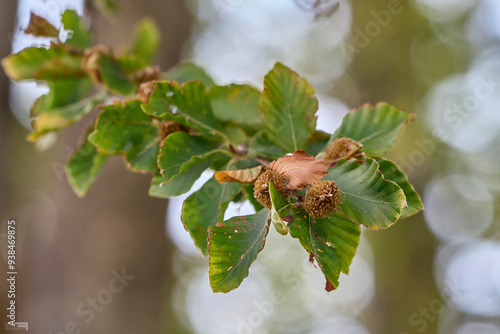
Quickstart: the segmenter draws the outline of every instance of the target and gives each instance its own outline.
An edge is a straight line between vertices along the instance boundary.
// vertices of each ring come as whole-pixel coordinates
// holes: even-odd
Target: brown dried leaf
[[[312,156],[307,154],[301,150],[297,150],[291,155],[284,156],[269,164],[268,168],[284,177],[288,182],[287,189],[294,190],[300,190],[313,183],[319,181],[322,177],[328,173],[328,169],[322,159],[317,160]]]
[[[51,24],[44,18],[37,15],[31,12],[30,20],[28,25],[26,29],[24,29],[24,34],[30,34],[35,36],[48,37],[59,37],[59,31]]]
[[[229,182],[250,183],[254,183],[261,173],[264,167],[262,166],[258,166],[252,168],[239,170],[235,170],[217,171],[215,174],[215,178],[221,183]]]

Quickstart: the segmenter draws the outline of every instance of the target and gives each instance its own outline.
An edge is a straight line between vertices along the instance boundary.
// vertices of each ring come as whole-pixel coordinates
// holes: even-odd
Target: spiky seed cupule
[[[307,213],[308,213],[314,218],[326,218],[332,213],[337,211],[340,205],[341,199],[341,194],[335,181],[318,181],[311,186],[306,192],[303,206]]]

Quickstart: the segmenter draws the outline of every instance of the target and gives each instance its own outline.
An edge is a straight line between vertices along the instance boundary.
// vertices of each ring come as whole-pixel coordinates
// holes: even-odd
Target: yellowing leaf
[[[300,190],[305,188],[306,186],[318,181],[329,172],[322,159],[316,160],[313,156],[307,155],[303,150],[297,150],[291,155],[284,156],[269,164],[268,168],[284,177],[288,182],[287,187],[291,190]]]

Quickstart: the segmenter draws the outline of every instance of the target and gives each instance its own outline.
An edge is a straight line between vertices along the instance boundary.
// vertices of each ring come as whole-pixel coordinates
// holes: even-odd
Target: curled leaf
[[[254,197],[261,205],[269,209],[273,208],[270,193],[270,184],[273,184],[281,195],[287,199],[289,198],[291,194],[287,187],[287,182],[285,178],[274,172],[270,170],[268,170],[260,176],[255,182],[253,191]]]
[[[322,159],[317,160],[312,156],[307,154],[301,150],[297,150],[291,155],[284,156],[269,164],[268,168],[284,177],[288,182],[287,189],[294,190],[300,190],[305,188],[306,186],[318,181],[329,172]]]
[[[157,66],[148,66],[136,71],[133,75],[133,81],[137,84],[148,83],[154,80],[159,80],[161,79],[160,72],[160,68]]]
[[[219,183],[231,182],[248,183],[253,183],[258,178],[262,171],[264,167],[262,166],[253,167],[253,168],[238,170],[234,170],[218,171],[215,173],[215,177]]]

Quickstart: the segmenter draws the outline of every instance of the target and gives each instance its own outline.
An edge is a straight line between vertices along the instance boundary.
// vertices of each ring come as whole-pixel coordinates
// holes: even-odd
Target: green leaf
[[[143,110],[150,115],[179,123],[192,128],[209,137],[217,135],[223,138],[227,138],[220,130],[219,126],[212,112],[208,98],[205,92],[205,87],[201,81],[191,81],[180,85],[175,82],[155,82],[155,88],[149,100],[148,104],[143,105]]]
[[[188,81],[199,80],[203,83],[206,88],[209,89],[214,85],[214,83],[210,76],[201,68],[193,64],[189,63],[182,63],[172,68],[164,75],[164,79],[170,81],[175,81],[181,84],[188,82]]]
[[[90,31],[86,27],[83,17],[80,17],[75,11],[71,10],[66,10],[62,15],[62,20],[61,22],[65,30],[69,30],[70,31],[67,38],[63,43],[71,45],[74,47],[83,50],[90,47],[92,44]]]
[[[269,230],[269,210],[264,209],[255,214],[246,216],[234,217],[209,228],[209,272],[210,284],[214,292],[228,292],[237,288],[248,274],[250,265],[254,262],[258,254],[263,248],[265,243],[265,239]]]
[[[132,57],[137,59],[145,66],[151,64],[156,54],[159,45],[160,37],[159,31],[157,25],[153,20],[149,19],[144,19],[136,25],[132,42],[126,54],[127,56]]]
[[[331,168],[329,172],[322,180],[334,180],[342,194],[341,210],[353,222],[364,225],[368,228],[373,230],[386,229],[395,223],[400,216],[402,210],[406,205],[405,196],[402,189],[395,183],[391,181],[385,180],[381,172],[379,171],[377,162],[371,158],[367,158],[364,163],[360,163],[353,159],[347,160],[341,159]]]
[[[208,227],[215,226],[218,222],[223,220],[224,214],[229,204],[232,200],[240,191],[241,185],[234,183],[228,183],[220,184],[215,178],[211,178],[208,182],[203,185],[200,189],[192,194],[184,201],[181,218],[185,228],[190,234],[195,244],[200,250],[203,255],[208,255],[208,246],[207,242],[208,236]]]
[[[86,73],[82,66],[82,54],[69,52],[66,46],[62,45],[58,45],[47,49],[45,48],[31,47],[24,49],[16,54],[9,55],[2,60],[2,65],[8,77],[12,80],[21,80],[30,79],[45,80],[63,78],[72,78],[85,77]]]
[[[210,162],[208,161],[204,161],[201,163],[193,166],[184,172],[174,177],[170,180],[167,180],[157,171],[151,182],[149,193],[150,196],[162,198],[168,198],[181,195],[189,191],[195,182],[209,166]]]
[[[262,128],[262,113],[259,108],[260,91],[248,85],[240,85],[232,84],[225,86],[213,86],[209,93],[211,103],[214,115],[220,121],[236,124],[244,129],[247,133],[252,134]]]
[[[266,75],[264,82],[264,89],[260,101],[260,107],[264,114],[263,120],[265,129],[270,140],[288,152],[293,152],[299,149],[305,150],[308,142],[308,139],[314,132],[316,125],[316,119],[315,114],[318,108],[318,102],[314,95],[314,89],[304,78],[300,78],[297,74],[278,62],[270,73]]]
[[[337,138],[346,137],[353,139],[363,144],[363,152],[369,156],[382,157],[394,146],[408,123],[413,121],[414,115],[403,111],[385,103],[379,103],[374,107],[368,104],[363,105],[360,109],[352,111],[345,115],[340,126],[331,137],[330,143]]]
[[[360,226],[347,219],[342,213],[333,213],[330,217],[322,219],[317,218],[315,219],[316,225],[316,230],[321,240],[331,246],[334,247],[341,260],[341,269],[344,274],[349,274],[349,268],[356,253],[356,251],[360,241],[361,230]]]
[[[409,182],[407,176],[398,167],[394,162],[381,158],[377,160],[380,170],[384,176],[385,179],[395,182],[402,189],[404,193],[406,198],[407,206],[403,208],[400,218],[405,218],[413,215],[417,213],[423,209],[423,204],[419,196],[413,187]]]
[[[129,168],[138,172],[154,172],[157,168],[156,164],[159,151],[159,144],[160,140],[158,126],[151,117],[145,114],[140,107],[141,102],[137,100],[132,100],[123,105],[119,103],[113,105],[102,107],[102,111],[97,120],[95,129],[89,136],[89,141],[105,154],[124,154]]]
[[[50,109],[46,109],[38,104],[35,104],[35,109],[33,113],[39,116],[33,121],[33,132],[28,136],[28,140],[32,141],[36,141],[42,136],[49,132],[56,131],[67,127],[80,120],[91,111],[99,104],[105,101],[107,94],[103,91],[99,91],[95,95],[70,104],[65,105]],[[45,102],[48,99],[44,99]]]
[[[293,213],[291,209],[290,204],[277,190],[272,182],[269,182],[269,192],[271,199],[272,204],[271,213],[271,220],[275,228],[280,234],[285,235],[287,234],[289,230],[287,224],[291,222],[293,218]]]
[[[291,236],[299,240],[301,244],[310,254],[310,262],[314,258],[324,274],[328,282],[330,282],[334,289],[338,287],[339,282],[338,281],[341,271],[341,258],[337,253],[334,247],[326,243],[325,240],[320,239],[320,235],[317,224],[314,221],[303,209],[299,210],[293,210],[294,214],[293,220],[288,226]],[[329,291],[328,284],[327,285],[327,291]]]
[[[283,149],[279,147],[274,144],[269,140],[265,131],[261,130],[252,138],[249,144],[249,148],[248,150],[249,156],[253,157],[260,156],[269,158],[271,161],[279,158],[285,155],[287,153]]]
[[[79,197],[85,196],[91,186],[104,165],[108,158],[107,156],[101,155],[98,153],[96,148],[86,138],[82,145],[78,148],[70,159],[65,169],[68,180],[74,191]]]
[[[127,95],[132,93],[136,91],[137,85],[129,79],[123,68],[120,65],[118,61],[114,58],[105,54],[100,54],[96,61],[102,82],[111,92],[121,95]]]
[[[175,176],[184,172],[195,165],[206,161],[219,160],[225,155],[223,151],[217,148],[215,143],[208,142],[205,138],[188,134],[184,132],[176,132],[168,136],[163,142],[160,149],[160,153],[158,157],[158,165],[165,180],[170,180]]]

